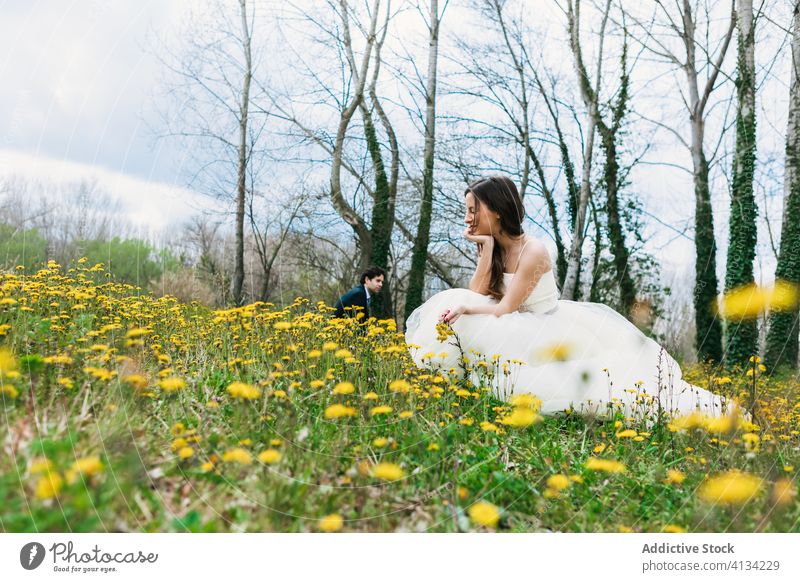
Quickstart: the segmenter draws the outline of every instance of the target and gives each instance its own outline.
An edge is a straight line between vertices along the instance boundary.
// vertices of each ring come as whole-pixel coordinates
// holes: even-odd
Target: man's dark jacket
[[[335,317],[343,317],[347,315],[354,318],[359,311],[352,309],[345,312],[344,307],[358,306],[362,307],[364,315],[362,322],[370,317],[369,308],[367,304],[367,297],[364,285],[358,285],[340,297],[337,301],[335,306],[336,308]]]

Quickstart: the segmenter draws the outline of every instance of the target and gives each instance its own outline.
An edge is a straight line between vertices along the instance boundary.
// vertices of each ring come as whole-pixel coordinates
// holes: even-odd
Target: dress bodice
[[[551,269],[543,274],[536,285],[533,290],[519,307],[519,312],[528,312],[543,313],[551,310],[558,305],[559,294],[553,270]],[[504,290],[508,288],[514,275],[510,273],[503,273]]]

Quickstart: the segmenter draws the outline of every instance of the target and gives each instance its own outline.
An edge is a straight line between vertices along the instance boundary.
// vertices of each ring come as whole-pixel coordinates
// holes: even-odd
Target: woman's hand
[[[452,308],[444,310],[440,316],[439,321],[451,324],[455,322],[460,316],[466,314],[466,306],[462,305],[459,305]]]
[[[477,235],[472,233],[472,227],[467,227],[464,231],[465,238],[482,246],[486,246],[488,244],[493,244],[494,240],[493,236],[489,235]]]

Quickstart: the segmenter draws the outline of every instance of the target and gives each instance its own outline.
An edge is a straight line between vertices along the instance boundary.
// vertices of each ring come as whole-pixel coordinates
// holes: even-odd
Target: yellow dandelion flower
[[[702,427],[706,418],[702,413],[695,411],[694,412],[674,418],[668,425],[669,429],[673,432],[684,430],[689,430],[695,428]]]
[[[48,472],[54,470],[55,466],[53,462],[45,457],[39,457],[32,459],[29,468],[30,474],[38,474]]]
[[[229,449],[224,452],[222,456],[222,461],[228,463],[237,463],[243,465],[250,465],[252,462],[252,454],[244,448],[236,447],[235,448]]]
[[[585,466],[588,470],[612,473],[621,473],[626,471],[625,465],[615,460],[596,458],[598,457],[591,457],[586,461]]]
[[[678,470],[672,469],[668,470],[666,479],[668,483],[673,484],[680,484],[684,481],[686,477],[684,473]]]
[[[637,431],[636,431],[632,429],[627,429],[616,433],[616,437],[619,438],[632,438],[637,436]]]
[[[524,428],[541,421],[542,418],[534,409],[526,407],[515,407],[511,414],[504,418],[501,422],[506,425],[518,428]]]
[[[356,409],[351,407],[346,406],[339,404],[334,404],[327,407],[324,413],[325,419],[332,419],[356,415]]]
[[[341,530],[343,526],[343,519],[341,515],[337,514],[330,514],[323,518],[320,522],[319,527],[320,531],[328,533],[336,532]]]
[[[186,446],[179,449],[177,453],[180,459],[185,460],[193,456],[194,454],[194,450],[191,446]]]
[[[372,443],[374,447],[378,448],[382,448],[388,445],[389,441],[388,438],[382,437],[378,437],[374,439]]]
[[[743,504],[759,493],[762,487],[762,480],[756,476],[738,471],[732,470],[708,479],[701,485],[698,495],[701,499],[710,503],[736,505]]]
[[[146,328],[133,328],[128,330],[126,334],[126,339],[136,339],[148,334],[152,332]]]
[[[65,477],[69,483],[73,483],[77,481],[78,476],[91,477],[102,472],[104,466],[99,457],[97,456],[90,456],[77,460],[65,473]]]
[[[259,461],[266,464],[273,464],[277,462],[281,459],[282,455],[279,451],[273,448],[269,448],[259,453],[258,458]]]
[[[528,408],[532,409],[537,412],[541,409],[542,401],[531,393],[523,393],[513,396],[510,400],[510,404],[515,407]]]
[[[399,465],[393,463],[384,462],[376,464],[372,467],[371,472],[372,476],[379,479],[387,481],[395,481],[403,478],[405,474],[403,470]]]
[[[777,480],[774,484],[771,493],[771,498],[772,504],[781,507],[787,506],[793,503],[794,499],[797,495],[797,488],[791,479],[783,477]]]
[[[170,393],[178,391],[186,388],[187,384],[182,378],[176,377],[168,377],[163,379],[158,382],[158,386],[164,391]]]
[[[53,471],[49,471],[38,479],[35,490],[35,494],[38,499],[46,500],[57,496],[63,486],[63,480],[57,472]]]
[[[410,383],[403,379],[393,380],[389,385],[389,391],[396,393],[406,393],[410,392],[411,388]]]
[[[333,394],[339,394],[343,395],[352,394],[355,390],[355,386],[350,382],[345,381],[337,384],[336,385],[333,390]]]
[[[702,422],[702,426],[707,432],[717,434],[726,434],[735,429],[738,423],[737,417],[732,415],[726,415],[719,417],[705,417]]]
[[[571,483],[568,477],[562,474],[555,474],[548,477],[546,484],[548,488],[553,490],[560,491],[565,489],[570,486]]]
[[[371,417],[372,416],[388,414],[392,412],[392,407],[387,405],[382,405],[371,408],[370,413]]]
[[[244,400],[251,400],[258,399],[261,395],[261,391],[255,386],[238,381],[235,381],[227,387],[227,392],[232,398],[236,398]]]
[[[687,530],[683,527],[675,524],[668,524],[661,530],[665,533],[686,533]]]
[[[492,528],[496,527],[499,521],[500,513],[496,506],[486,501],[480,501],[473,504],[469,507],[467,512],[471,521],[479,525]]]
[[[0,378],[8,377],[10,373],[16,372],[17,368],[17,362],[12,352],[6,348],[0,348]]]
[[[775,311],[792,311],[798,303],[798,291],[797,286],[787,281],[778,280],[773,287],[761,287],[754,284],[746,285],[733,290],[722,297],[721,306],[713,305],[720,315],[727,319],[748,319],[757,317],[766,310]]]
[[[148,381],[146,377],[142,375],[138,374],[130,374],[132,375],[127,375],[122,378],[123,381],[138,390],[142,390],[148,386]]]
[[[553,361],[566,361],[572,352],[573,347],[570,343],[559,342],[538,351],[536,355],[537,359],[544,362]]]
[[[499,429],[496,425],[490,422],[486,421],[482,421],[480,424],[480,428],[484,431],[489,432],[493,432],[497,433]]]

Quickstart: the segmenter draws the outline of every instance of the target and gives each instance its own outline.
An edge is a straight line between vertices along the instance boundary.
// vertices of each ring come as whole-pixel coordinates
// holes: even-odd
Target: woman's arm
[[[543,274],[551,268],[550,261],[546,249],[542,248],[523,257],[513,278],[501,301],[497,304],[489,305],[465,306],[463,314],[491,314],[497,316],[516,311],[532,292]]]
[[[482,243],[479,243],[479,259],[474,273],[469,284],[469,289],[477,293],[484,295],[488,295],[491,276],[491,267],[494,242],[494,238],[488,235]]]

